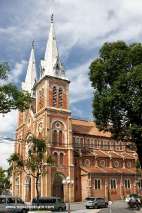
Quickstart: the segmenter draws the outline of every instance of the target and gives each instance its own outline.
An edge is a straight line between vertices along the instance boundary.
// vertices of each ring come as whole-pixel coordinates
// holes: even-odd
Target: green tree
[[[138,43],[129,45],[121,41],[117,42],[109,43],[105,43],[100,50],[99,57],[90,64],[90,70],[89,74],[92,85],[94,89],[93,112],[97,125],[100,130],[110,131],[113,137],[119,139],[123,139],[127,141],[132,141],[136,146],[139,160],[142,167],[142,44]]]
[[[10,189],[10,184],[9,177],[6,170],[4,170],[1,166],[0,169],[0,194],[2,194],[2,192],[3,192]]]
[[[31,99],[30,94],[29,94],[18,89],[15,85],[11,83],[7,83],[8,78],[9,68],[7,64],[8,63],[0,63],[0,79],[1,83],[0,88],[0,113],[7,113],[11,111],[13,109],[18,109],[21,111],[25,110],[25,109],[29,108],[31,101]]]
[[[136,162],[136,167],[138,170],[141,169],[141,165],[138,159]]]
[[[8,161],[11,169],[14,174],[24,171],[26,174],[35,178],[36,185],[37,199],[40,195],[39,193],[39,189],[38,185],[40,176],[45,174],[46,172],[45,170],[46,166],[50,166],[54,164],[54,162],[51,157],[51,156],[47,154],[47,147],[45,141],[41,139],[36,138],[31,136],[32,137],[29,137],[26,143],[26,155],[25,160],[23,157],[16,153],[12,154]]]

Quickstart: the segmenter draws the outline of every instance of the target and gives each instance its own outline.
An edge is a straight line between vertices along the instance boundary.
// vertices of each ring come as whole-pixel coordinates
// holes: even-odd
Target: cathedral
[[[136,166],[137,156],[135,152],[131,150],[126,146],[126,142],[113,140],[109,132],[103,132],[98,130],[94,122],[86,120],[73,119],[69,106],[69,86],[70,82],[66,75],[66,73],[60,59],[55,36],[53,15],[52,14],[49,33],[44,59],[40,61],[40,75],[37,80],[34,46],[32,48],[28,64],[25,80],[22,84],[22,89],[29,92],[33,98],[32,107],[28,110],[19,113],[17,130],[16,131],[16,140],[22,143],[15,143],[15,152],[21,155],[24,159],[27,152],[27,145],[26,140],[29,136],[33,135],[44,139],[48,150],[55,161],[57,166],[47,166],[45,174],[40,177],[39,183],[40,195],[43,196],[58,196],[62,198],[66,201],[70,198],[70,201],[82,201],[89,196],[103,197],[108,200],[108,199],[115,200],[122,199],[131,193],[137,193],[141,192],[142,186],[142,181],[140,176],[137,172]],[[29,202],[36,196],[35,179],[31,176],[28,175],[23,171],[17,174],[13,174],[12,181],[12,189],[13,195],[19,196],[25,201]],[[69,184],[69,189],[63,182],[68,176],[71,180],[71,184]]]

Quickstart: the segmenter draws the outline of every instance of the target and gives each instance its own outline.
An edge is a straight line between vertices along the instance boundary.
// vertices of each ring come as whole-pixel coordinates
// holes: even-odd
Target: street
[[[71,212],[80,213],[97,213],[101,210],[99,209],[86,209],[84,205],[84,203],[72,203],[71,206]],[[41,213],[47,213],[47,211],[29,211],[29,213],[35,213],[33,212],[38,213],[38,212]],[[63,212],[61,213],[67,213],[67,211]],[[57,213],[56,211],[55,213]]]
[[[136,213],[142,213],[142,209],[139,211],[128,209],[127,203],[123,201],[116,201],[112,203],[111,210],[109,208],[107,209],[103,209],[98,212],[101,213],[131,213],[129,212]]]
[[[83,203],[72,203],[71,206],[71,212],[80,213],[99,213],[97,212],[102,213],[131,213],[129,212],[136,213],[142,213],[142,208],[140,211],[132,210],[128,209],[127,204],[123,201],[117,201],[113,202],[111,209],[111,212],[109,208],[99,209],[86,209]],[[38,212],[41,213],[47,213],[47,211],[31,211],[28,213],[35,213],[33,212],[38,213]],[[68,213],[66,212],[68,211],[64,212],[62,213]]]

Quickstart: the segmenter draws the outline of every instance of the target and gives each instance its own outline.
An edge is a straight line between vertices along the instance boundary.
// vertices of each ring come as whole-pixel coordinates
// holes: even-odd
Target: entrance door
[[[60,174],[56,174],[54,178],[53,187],[53,196],[62,197],[60,198],[64,199],[64,190],[62,182],[63,180],[63,176]]]

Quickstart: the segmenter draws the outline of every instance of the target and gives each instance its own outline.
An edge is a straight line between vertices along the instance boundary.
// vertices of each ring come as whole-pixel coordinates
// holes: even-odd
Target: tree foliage
[[[29,137],[29,138],[26,142],[27,146],[29,147],[26,154],[26,157],[24,158],[18,154],[17,153],[13,153],[9,159],[8,162],[9,160],[10,167],[15,174],[20,172],[23,171],[28,175],[34,177],[36,181],[36,187],[37,197],[39,197],[39,190],[38,185],[40,176],[45,174],[48,171],[45,171],[45,168],[54,164],[54,162],[51,157],[47,152],[47,147],[44,140],[33,137]]]
[[[136,144],[138,154],[141,165],[142,165],[142,44],[139,43],[128,45],[125,42],[120,41],[116,42],[110,43],[105,43],[100,50],[99,57],[91,63],[90,68],[89,74],[92,85],[94,89],[93,112],[97,125],[100,130],[110,131],[114,138],[130,140]]]
[[[30,102],[31,104],[31,99],[30,94],[29,94],[18,89],[15,85],[11,83],[7,83],[8,78],[9,68],[7,64],[5,63],[1,63],[0,66],[0,78],[1,82],[0,87],[0,113],[6,113],[12,110],[13,109],[18,109],[21,111],[22,111],[29,108]]]
[[[5,191],[10,189],[10,184],[9,177],[6,170],[4,170],[1,166],[0,168],[0,194],[1,194]]]

